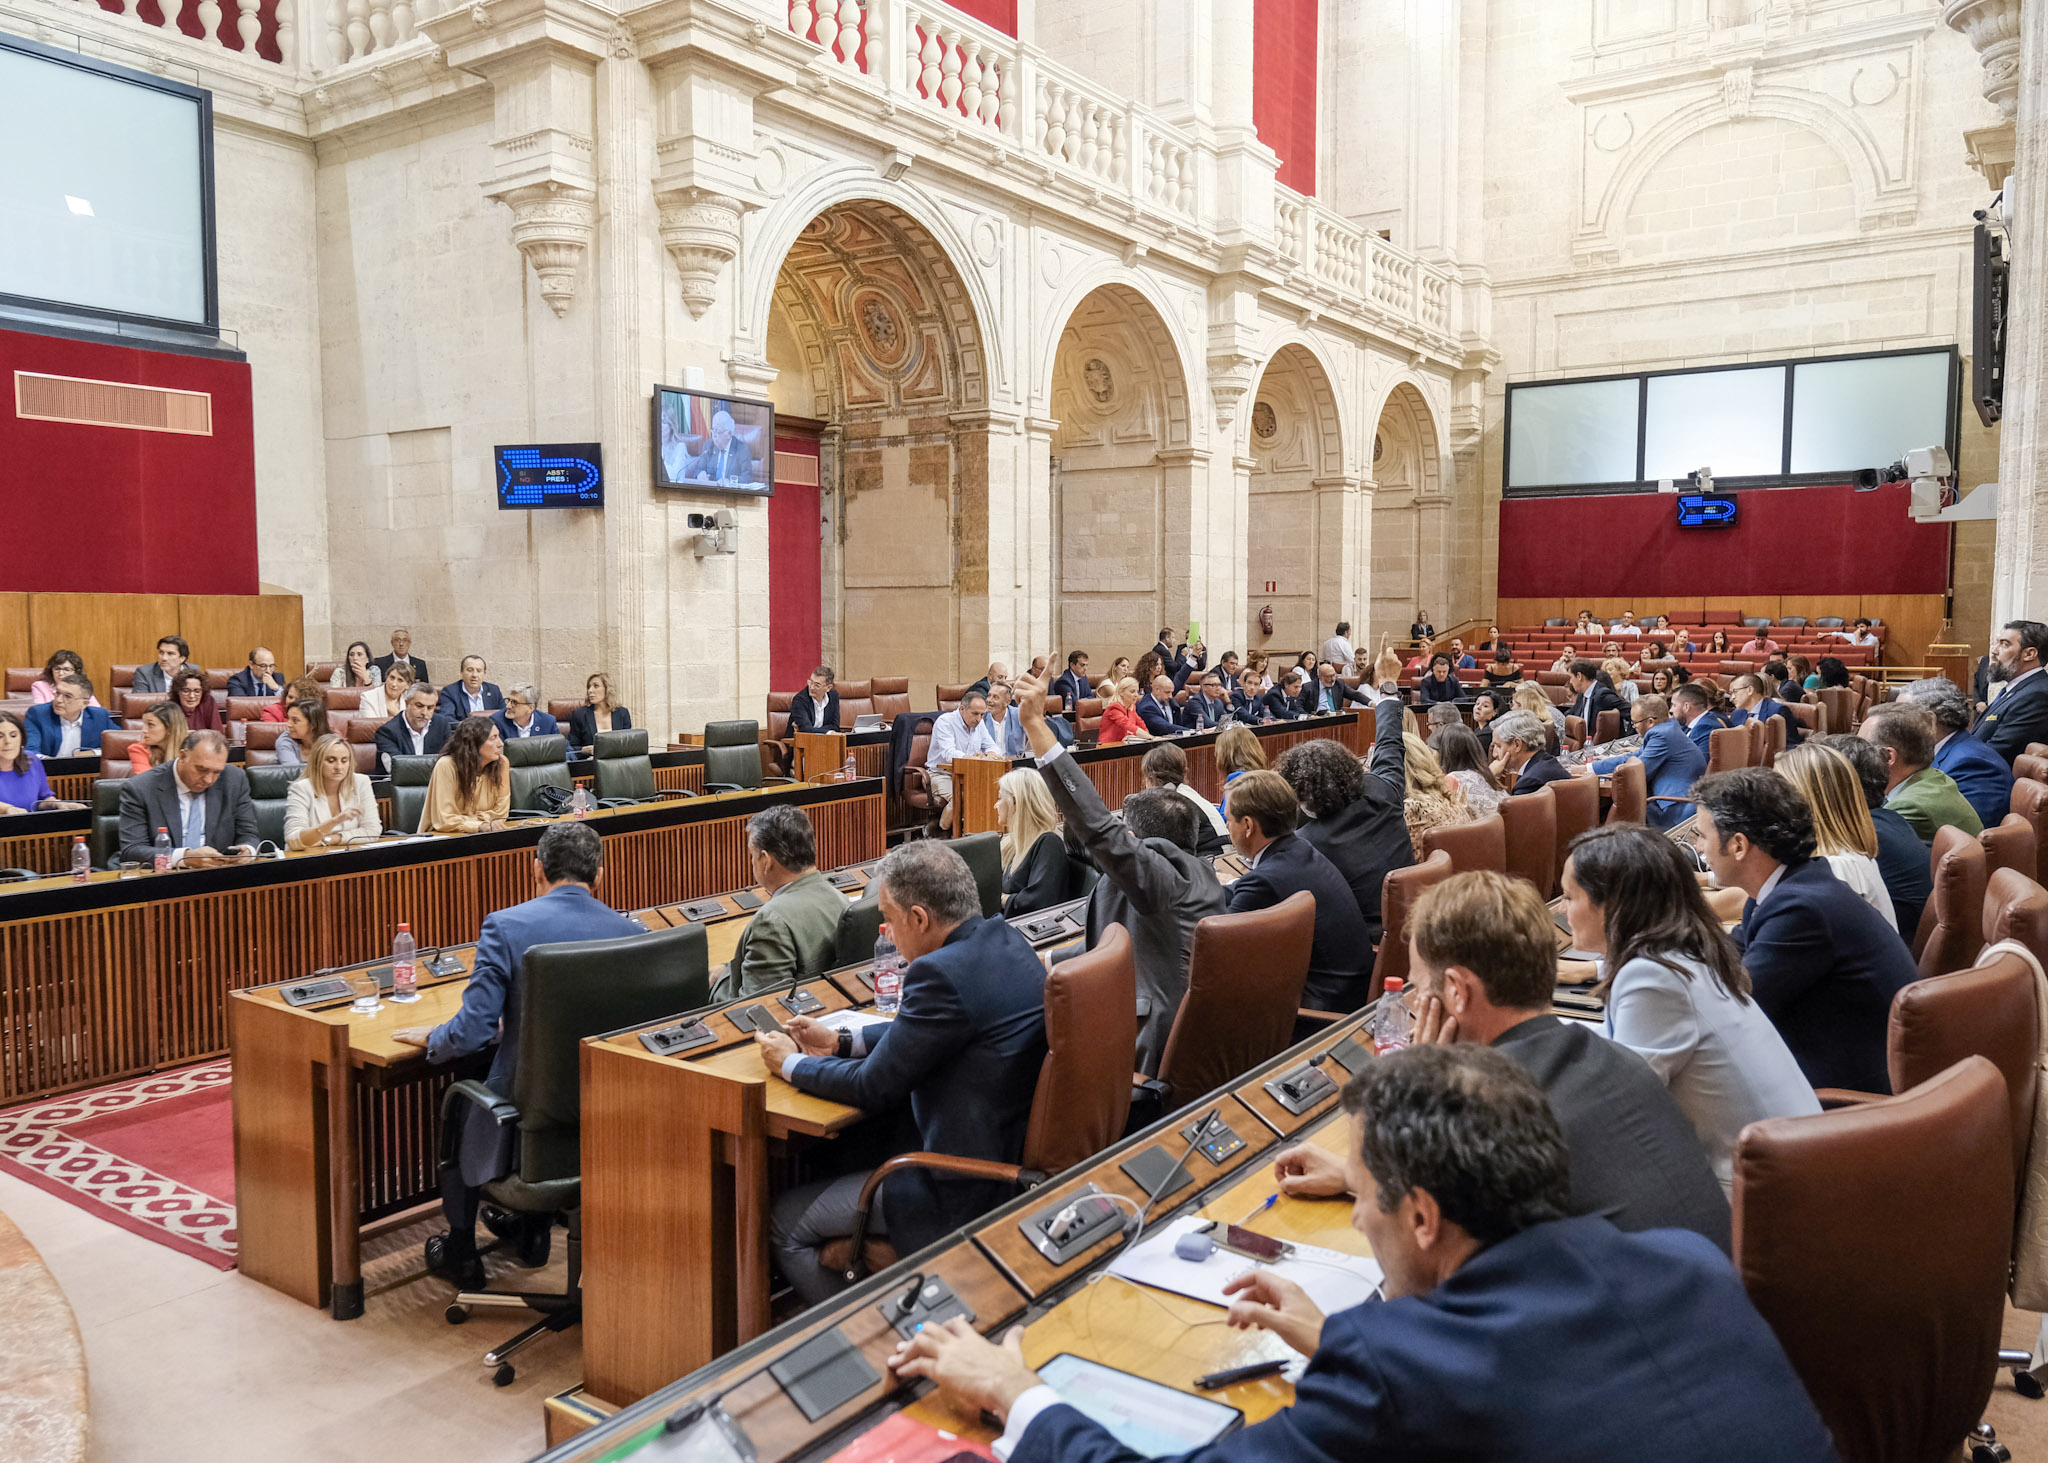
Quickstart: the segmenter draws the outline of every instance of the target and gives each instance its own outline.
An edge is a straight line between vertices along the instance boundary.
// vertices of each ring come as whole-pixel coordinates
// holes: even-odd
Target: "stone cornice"
[[[1970,240],[1971,224],[1948,226],[1924,225],[1872,234],[1763,249],[1750,252],[1667,258],[1635,264],[1616,264],[1593,269],[1569,267],[1494,281],[1491,288],[1495,300],[1534,293],[1579,292],[1606,286],[1651,283],[1680,278],[1699,279],[1741,271],[1841,259],[1896,259],[1902,248],[1954,247]]]
[[[1799,34],[1748,36],[1746,26],[1681,57],[1630,64],[1625,58],[1640,47],[1614,47],[1580,54],[1575,60],[1594,69],[1564,81],[1560,87],[1567,100],[1578,103],[1614,100],[1643,92],[1703,82],[1714,83],[1728,70],[1749,66],[1778,67],[1867,52],[1913,41],[1937,28],[1941,17],[1934,10],[1914,10]]]

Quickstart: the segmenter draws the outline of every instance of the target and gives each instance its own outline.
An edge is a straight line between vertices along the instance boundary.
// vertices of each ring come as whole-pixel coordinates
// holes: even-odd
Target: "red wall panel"
[[[1254,21],[1254,123],[1260,139],[1280,156],[1278,182],[1306,196],[1315,194],[1317,131],[1318,0],[1257,0]]]
[[[821,489],[815,484],[794,484],[781,481],[779,474],[768,512],[771,690],[798,690],[822,656]],[[790,454],[819,460],[820,442],[810,435],[785,436],[778,433],[775,442],[776,455]]]
[[[250,374],[247,363],[0,330],[0,472],[6,483],[6,529],[0,532],[0,588],[45,592],[253,594],[259,591]],[[17,418],[14,376],[21,371],[210,393],[213,435],[198,436]]]
[[[1008,35],[1016,36],[1017,0],[949,0],[951,7]]]
[[[1949,524],[1917,524],[1907,517],[1910,488],[1900,483],[1861,494],[1848,485],[1752,490],[1732,494],[1739,506],[1737,525],[1727,529],[1678,528],[1675,496],[1655,493],[1502,500],[1497,594],[1504,598],[1643,596],[1820,595],[1941,593],[1947,588]]]

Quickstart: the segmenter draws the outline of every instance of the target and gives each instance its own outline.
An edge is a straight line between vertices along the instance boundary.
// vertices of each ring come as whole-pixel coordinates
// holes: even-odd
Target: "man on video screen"
[[[702,443],[702,451],[691,457],[684,443],[664,444],[664,463],[675,482],[698,482],[722,486],[755,486],[760,482],[760,468],[749,446],[737,437],[733,417],[723,403],[713,407],[710,434]],[[676,457],[685,457],[680,473],[675,470]]]

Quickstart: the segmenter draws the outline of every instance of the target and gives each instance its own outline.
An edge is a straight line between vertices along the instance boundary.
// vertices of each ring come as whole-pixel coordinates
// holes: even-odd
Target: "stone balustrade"
[[[332,69],[387,51],[412,39],[416,33],[413,0],[326,0],[324,67]]]
[[[215,0],[157,0],[155,20],[144,14],[139,0],[120,0],[118,13],[129,21],[274,64],[295,57],[298,41],[294,0],[233,0],[231,13]]]
[[[1320,202],[1276,184],[1274,204],[1274,243],[1280,255],[1300,266],[1311,280],[1347,296],[1362,297],[1376,312],[1416,324],[1438,334],[1449,332],[1452,279],[1448,272],[1424,262],[1329,210]]]

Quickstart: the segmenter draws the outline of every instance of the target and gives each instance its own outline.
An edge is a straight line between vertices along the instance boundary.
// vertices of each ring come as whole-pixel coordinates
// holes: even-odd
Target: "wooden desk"
[[[847,755],[847,742],[844,734],[837,732],[796,732],[793,737],[792,775],[801,783],[842,771]]]
[[[958,757],[952,765],[955,787],[954,796],[959,815],[956,826],[959,833],[969,835],[1000,830],[996,810],[999,781],[1014,765],[1007,757]]]
[[[533,850],[548,820],[527,820],[498,832],[412,843],[389,840],[344,851],[304,853],[227,868],[129,876],[103,871],[81,886],[66,879],[0,886],[0,1010],[13,1012],[15,1046],[0,1063],[0,1105],[220,1055],[228,1046],[227,993],[380,956],[400,919],[410,921],[423,949],[473,942],[485,914],[531,896]],[[744,828],[751,813],[778,801],[802,808],[813,821],[822,865],[837,868],[883,853],[884,799],[880,781],[861,782],[693,797],[592,813],[590,821],[605,837],[607,898],[619,908],[651,907],[699,898],[750,883]]]

